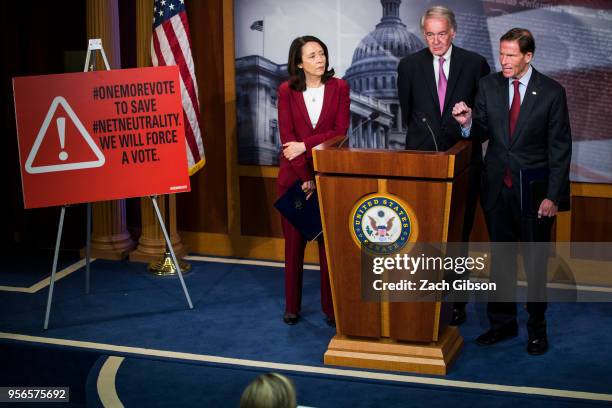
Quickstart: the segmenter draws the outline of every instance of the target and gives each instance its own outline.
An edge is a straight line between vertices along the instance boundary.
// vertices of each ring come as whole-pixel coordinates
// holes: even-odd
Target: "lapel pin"
[[[537,92],[536,91],[532,91],[532,92],[533,95],[537,95]]]

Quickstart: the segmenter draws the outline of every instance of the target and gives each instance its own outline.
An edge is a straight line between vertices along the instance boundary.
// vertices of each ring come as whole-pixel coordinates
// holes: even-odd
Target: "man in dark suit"
[[[428,47],[402,59],[398,66],[398,95],[404,120],[407,124],[406,145],[407,150],[445,151],[461,139],[459,124],[451,116],[452,107],[459,101],[473,103],[480,79],[490,73],[490,68],[484,57],[453,45],[457,27],[453,11],[443,6],[435,6],[427,10],[421,19],[421,28]],[[479,141],[473,144],[466,208],[462,231],[462,240],[467,243],[472,229],[478,199],[482,164],[482,150]],[[465,302],[455,302],[451,324],[460,326],[466,319]],[[467,245],[462,250],[467,253]]]
[[[535,70],[531,65],[536,43],[528,29],[513,28],[501,37],[499,57],[502,71],[488,76],[481,80],[473,111],[462,101],[453,107],[453,115],[462,127],[463,136],[489,141],[484,161],[482,203],[492,243],[505,243],[522,241],[524,264],[529,284],[527,308],[529,315],[527,352],[533,355],[544,354],[548,348],[545,315],[546,308],[545,295],[547,254],[538,254],[534,242],[549,242],[553,218],[559,210],[569,209],[569,170],[571,158],[571,132],[565,90],[559,83]],[[516,303],[503,298],[504,302],[489,302],[487,309],[491,328],[477,339],[478,345],[490,345],[518,335]],[[506,244],[492,244],[491,278],[502,285],[497,289],[510,294],[516,286],[516,253],[499,250]],[[537,213],[531,214],[521,209],[521,176],[534,169],[543,169],[548,176],[544,177],[547,187],[545,196],[538,200]]]

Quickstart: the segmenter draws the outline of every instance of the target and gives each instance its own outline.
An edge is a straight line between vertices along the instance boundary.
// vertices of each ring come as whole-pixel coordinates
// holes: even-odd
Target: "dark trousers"
[[[281,217],[282,226],[285,242],[285,313],[298,314],[301,310],[303,278],[304,253],[307,242],[298,230],[291,225],[284,217]],[[324,243],[322,233],[318,240],[320,264],[321,288],[321,301],[322,311],[329,317],[333,319],[334,315],[332,297]]]
[[[487,306],[487,312],[492,329],[498,329],[507,325],[515,325],[517,313],[516,302],[510,301],[509,294],[514,299],[516,285],[518,241],[522,242],[521,248],[528,282],[527,307],[529,318],[527,326],[530,337],[538,337],[546,334],[545,312],[547,307],[545,299],[548,254],[541,245],[537,248],[529,243],[538,242],[549,242],[553,218],[521,215],[519,199],[513,190],[504,185],[495,205],[490,209],[484,212],[492,246],[491,255],[491,282],[497,283],[498,289],[503,291],[504,302],[489,302]]]

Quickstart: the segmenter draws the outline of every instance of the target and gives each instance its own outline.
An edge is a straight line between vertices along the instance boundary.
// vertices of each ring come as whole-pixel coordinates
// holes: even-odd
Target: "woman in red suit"
[[[345,81],[333,77],[335,71],[329,68],[328,50],[325,44],[314,36],[304,36],[294,39],[289,50],[288,66],[289,80],[281,84],[278,91],[278,121],[283,149],[280,159],[278,182],[278,196],[284,194],[296,181],[300,180],[302,189],[309,199],[316,188],[312,159],[312,148],[317,145],[333,137],[346,134],[349,125],[350,89]],[[302,235],[285,218],[281,217],[283,232],[285,240],[285,293],[286,301],[284,322],[290,325],[297,323],[301,307],[304,250],[306,242]],[[321,305],[329,326],[335,325],[333,306],[324,244],[322,236],[318,239],[321,281]]]

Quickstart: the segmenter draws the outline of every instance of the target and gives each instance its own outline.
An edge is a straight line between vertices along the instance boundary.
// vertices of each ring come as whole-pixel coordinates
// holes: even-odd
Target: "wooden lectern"
[[[421,302],[367,302],[362,299],[361,284],[361,249],[354,237],[353,217],[356,205],[366,196],[379,193],[399,198],[411,207],[418,230],[410,233],[418,234],[414,242],[460,242],[467,190],[471,145],[468,141],[461,141],[445,152],[399,151],[340,148],[342,137],[336,137],[313,149],[314,161],[336,320],[337,333],[330,342],[324,357],[324,364],[365,368],[437,374],[445,374],[463,346],[463,340],[456,328],[448,326],[453,305],[439,301]]]

